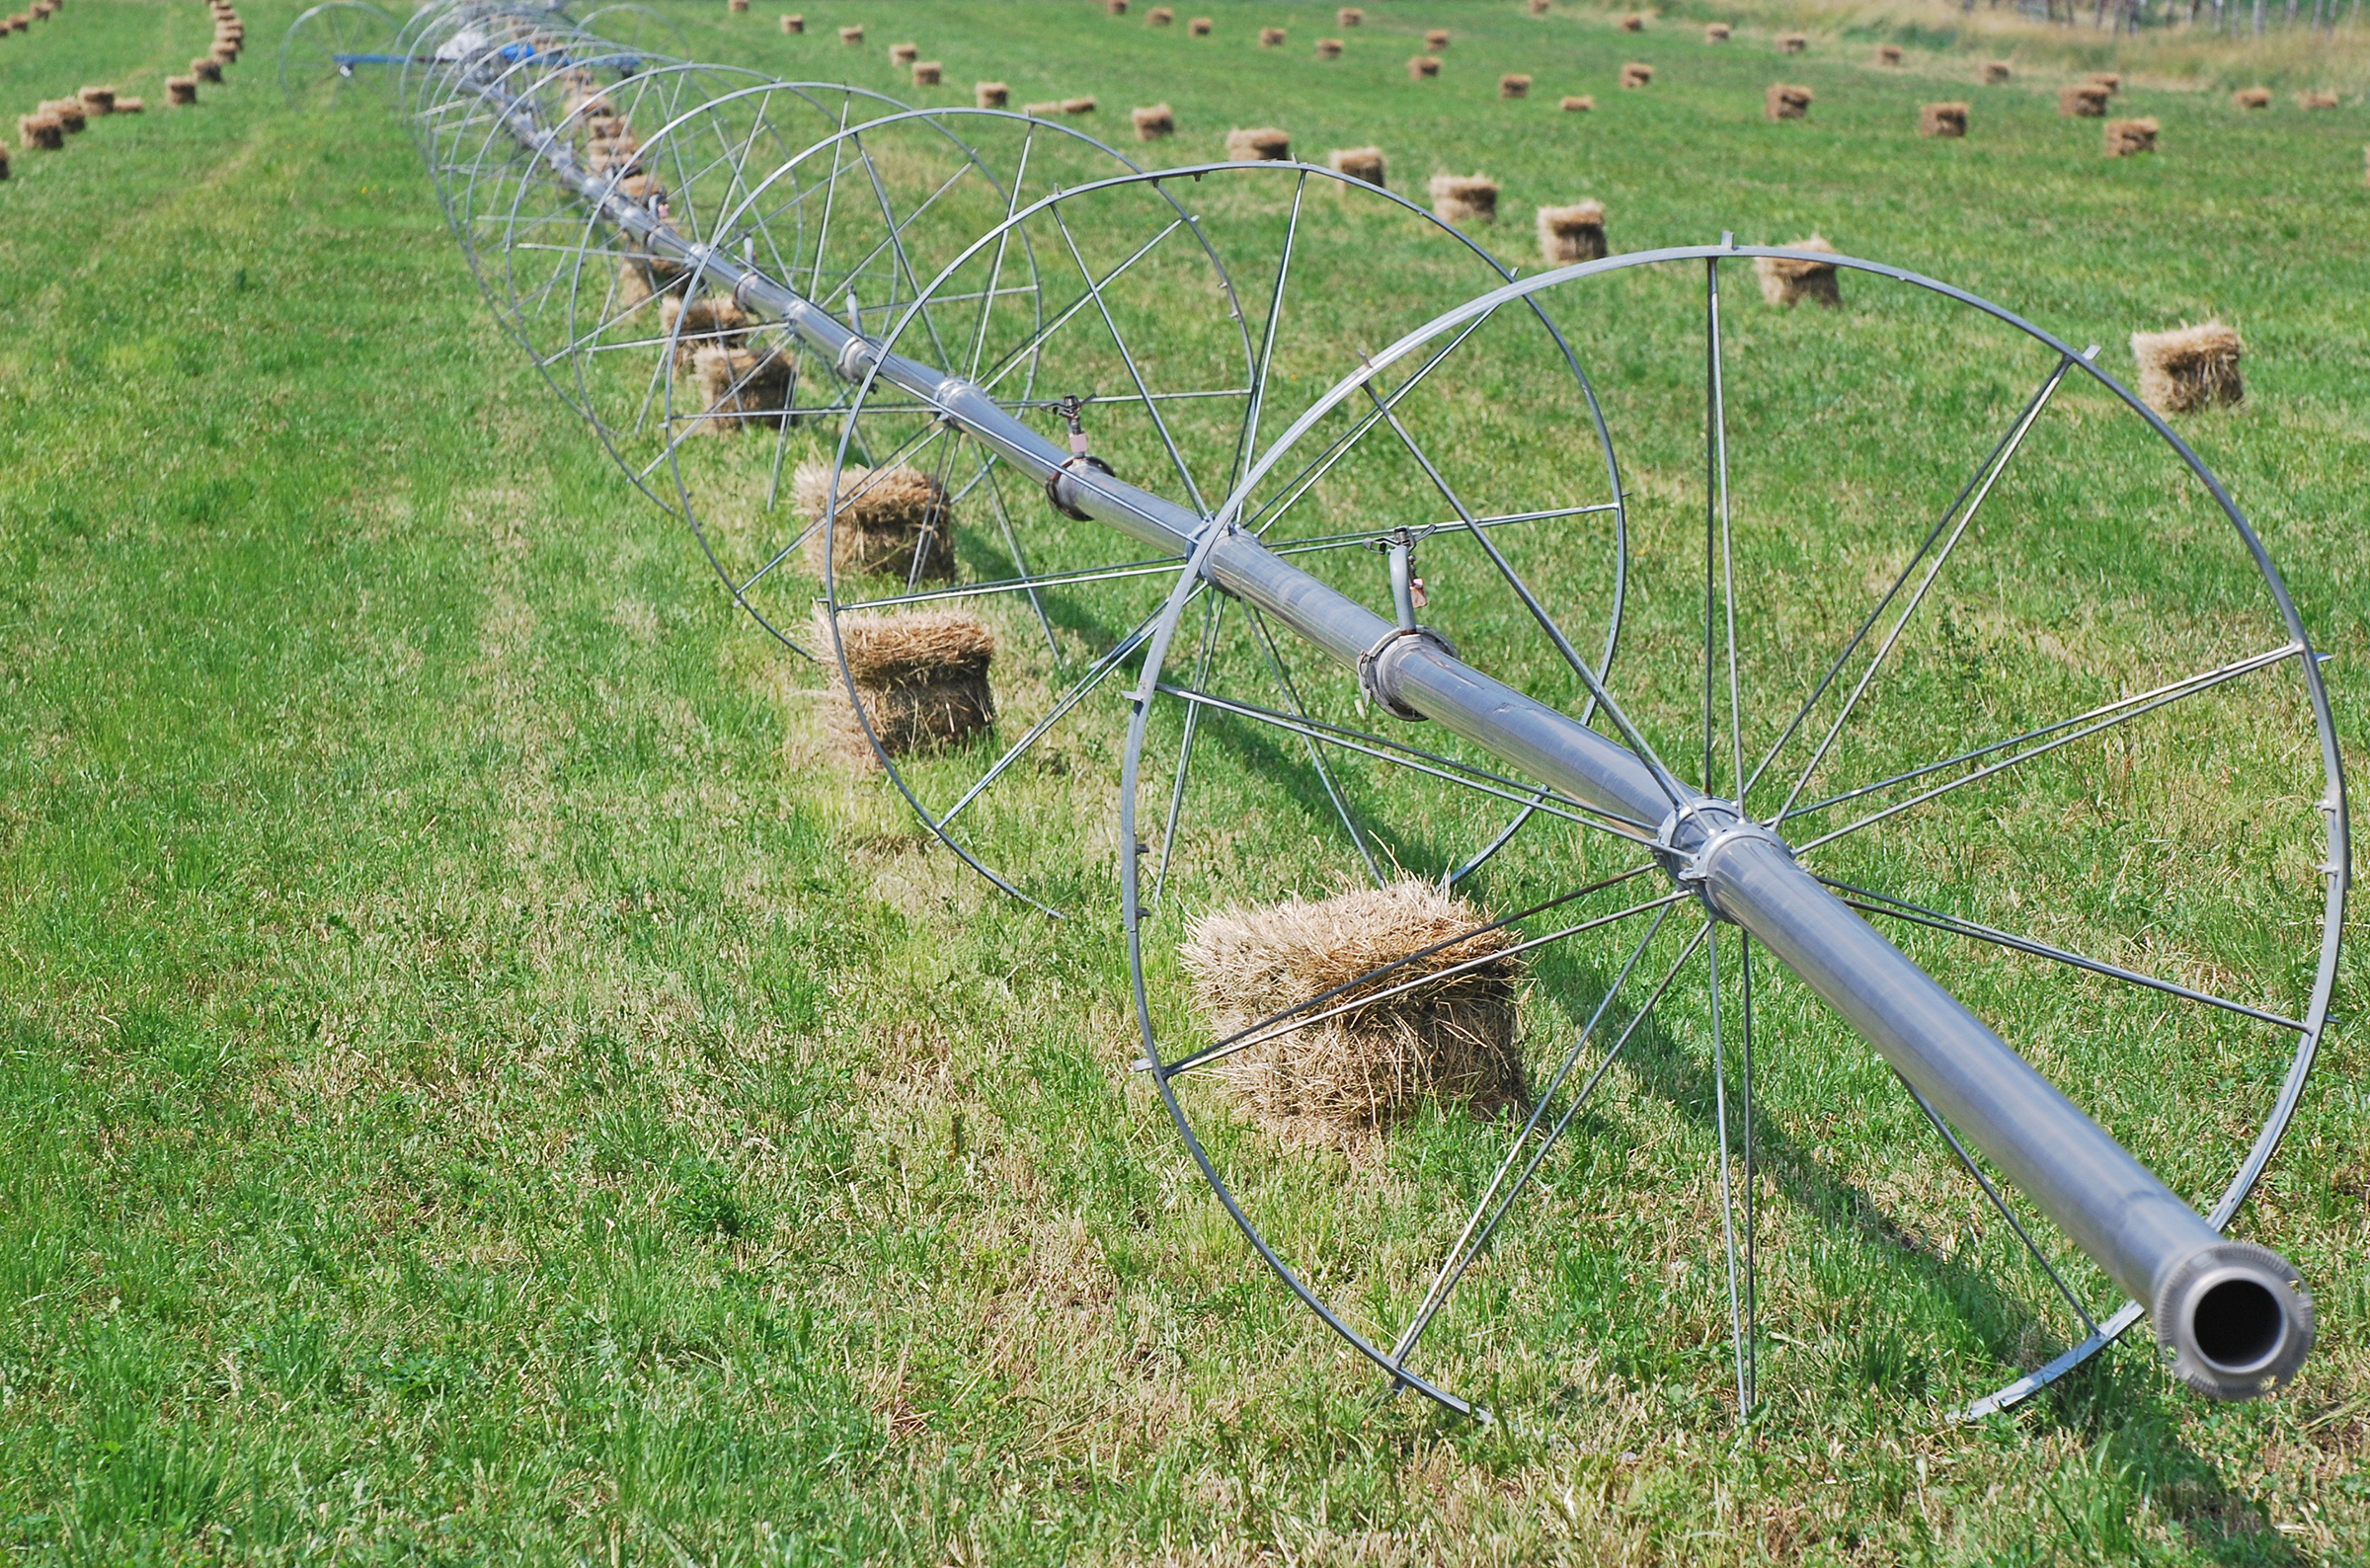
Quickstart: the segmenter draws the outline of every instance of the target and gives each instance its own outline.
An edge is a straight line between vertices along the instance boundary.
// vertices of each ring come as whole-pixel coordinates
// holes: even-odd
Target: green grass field
[[[1729,1348],[1700,986],[1659,1018],[1574,1131],[1532,1221],[1479,1271],[1432,1347],[1508,1419],[1486,1428],[1382,1394],[1224,1219],[1141,1075],[1113,879],[1117,700],[1066,732],[977,828],[1067,921],[996,898],[921,835],[886,783],[834,767],[819,738],[816,670],[754,628],[680,524],[633,489],[499,328],[454,243],[404,121],[365,93],[298,113],[272,80],[297,5],[257,0],[247,56],[196,109],[165,112],[161,83],[209,36],[196,0],[79,0],[0,48],[17,108],[112,81],[152,107],[98,122],[0,185],[0,1542],[14,1560],[2356,1563],[2370,1557],[2370,1068],[2359,1027],[2340,1021],[2268,1176],[2233,1230],[2281,1249],[2304,1270],[2320,1345],[2277,1398],[2215,1408],[2176,1390],[2146,1329],[2009,1415],[1953,1426],[1946,1413],[2066,1343],[1995,1223],[1878,1063],[1799,988],[1767,978],[1761,1404],[1740,1426]],[[2230,486],[2288,575],[2362,776],[2370,402],[2362,104],[2239,116],[2252,70],[2149,75],[2150,47],[2033,45],[2010,87],[1976,89],[1971,62],[2003,46],[1901,25],[1908,65],[1864,65],[1878,25],[1838,25],[1780,63],[1755,16],[1724,49],[1659,17],[1641,39],[1587,9],[1539,20],[1504,0],[1383,0],[1339,63],[1309,57],[1331,8],[1237,3],[1199,40],[1068,0],[852,5],[778,33],[773,12],[659,2],[700,58],[923,99],[882,48],[906,38],[1015,102],[1092,94],[1101,134],[1166,100],[1177,161],[1218,157],[1235,124],[1288,127],[1303,155],[1374,142],[1395,185],[1485,169],[1504,183],[1505,220],[1478,239],[1533,271],[1533,205],[1601,198],[1616,250],[1822,234],[2018,309],[2124,376],[2133,332],[2213,316],[2243,330],[2250,398],[2178,425]],[[1836,868],[1963,913],[2300,1008],[2317,914],[2314,759],[2295,706],[2241,693],[1969,792]],[[1945,604],[1906,648],[1881,723],[1839,756],[1842,777],[1934,754],[2264,646],[2263,594],[2224,529],[2101,393],[2069,385],[2035,460],[2013,473]],[[2051,362],[1874,280],[1847,279],[1847,308],[1771,313],[1731,268],[1741,552],[1765,597],[1739,656],[1760,689],[1793,689],[1910,539],[1893,503],[1931,515]],[[1700,659],[1700,272],[1556,296],[1621,446],[1634,532],[1621,668],[1657,742],[1685,752]],[[2135,1003],[1988,949],[1892,932],[2185,1190],[2211,1192],[2251,1134],[2285,1048],[2261,1033]],[[1386,1323],[1495,1129],[1433,1113],[1349,1152],[1282,1147],[1188,1094],[1246,1203],[1336,1298]],[[1349,862],[1303,755],[1270,733],[1216,725],[1171,904],[1150,930],[1165,1038],[1194,1028],[1172,953],[1182,914],[1330,888]],[[1481,273],[1436,265],[1412,219],[1327,206],[1310,228],[1311,311],[1279,357],[1296,398],[1395,328],[1460,303]],[[1549,485],[1578,406],[1532,338],[1446,377],[1420,419],[1511,510]],[[1439,546],[1443,614],[1466,607],[1475,659],[1545,696],[1570,695],[1474,561]],[[1379,842],[1421,871],[1489,822],[1344,763]],[[1499,910],[1622,863],[1576,828],[1519,839],[1473,891]],[[2126,61],[2126,111],[2160,118],[2152,160],[2098,156],[2098,125],[2056,113],[2058,70]],[[1595,1002],[1626,944],[1550,950],[1524,1014],[1537,1063]],[[1438,504],[1400,467],[1343,470],[1315,521],[1421,520]],[[1508,544],[1575,621],[1603,626],[1603,542]],[[1220,248],[1255,282],[1283,222],[1275,190],[1203,189]],[[1190,366],[1214,298],[1163,276],[1137,302]],[[1010,705],[1052,688],[1017,617],[1000,621]],[[746,497],[751,441],[693,451],[694,480]],[[1080,605],[1064,635],[1090,648],[1158,586]],[[1917,106],[1975,106],[1964,143],[1921,140]],[[1456,34],[1439,81],[1401,68],[1430,25]],[[1816,94],[1807,121],[1761,118],[1777,80]],[[1380,569],[1362,552],[1319,569],[1372,599]],[[1155,471],[1143,432],[1110,431],[1124,471]],[[2331,44],[2327,81],[2357,77],[2362,44]],[[962,756],[914,770],[924,789],[976,771]],[[1261,698],[1248,642],[1213,643]],[[1499,103],[1502,71],[1536,77],[1526,103]],[[1656,65],[1651,89],[1622,92],[1620,66]]]

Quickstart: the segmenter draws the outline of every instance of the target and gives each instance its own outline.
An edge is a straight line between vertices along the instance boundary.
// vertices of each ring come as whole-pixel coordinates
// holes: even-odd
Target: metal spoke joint
[[[1792,862],[1795,852],[1778,834],[1754,819],[1735,803],[1706,796],[1686,800],[1665,817],[1657,831],[1650,851],[1680,890],[1694,893],[1712,919],[1737,924],[1737,915],[1722,905],[1713,892],[1715,863],[1725,853],[1747,843],[1767,844]]]

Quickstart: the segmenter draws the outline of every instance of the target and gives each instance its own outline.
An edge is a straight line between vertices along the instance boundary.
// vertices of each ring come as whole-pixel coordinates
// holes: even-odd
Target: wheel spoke
[[[1186,703],[1177,766],[1164,824],[1160,855],[1155,871],[1150,905],[1157,910],[1171,861],[1188,781],[1202,708],[1202,704]],[[1213,595],[1207,600],[1205,624],[1193,678],[1194,689],[1200,690],[1207,682],[1226,599],[1222,595]]]
[[[1308,176],[1302,174],[1296,184],[1293,204],[1279,262],[1261,347],[1237,443],[1237,452],[1228,487],[1239,481],[1253,457],[1276,342],[1279,336],[1283,303],[1296,247]]]
[[[1304,734],[1302,738],[1307,755],[1345,830],[1364,861],[1377,888],[1385,885],[1386,879],[1351,815],[1345,799],[1321,753],[1315,737]],[[1262,614],[1246,603],[1246,613],[1256,632],[1270,674],[1292,715],[1306,724],[1308,716]]]
[[[965,374],[967,378],[976,381],[980,371],[1004,264],[1014,230],[1012,220],[1018,209],[1034,146],[1036,121],[1028,121],[1009,192],[1005,216],[999,231],[987,284],[982,294],[972,349]],[[1036,294],[1037,290],[1033,287],[1026,292]]]
[[[1105,274],[1098,283],[1090,277],[1088,288],[999,359],[985,378],[976,380],[983,393],[991,393],[994,387],[1038,351],[1066,324],[1098,300],[1100,288],[1109,286],[1185,224],[1183,219],[1173,221],[1133,254]],[[1014,400],[1012,407],[1053,406],[1049,404],[1034,404],[1025,399]],[[1122,402],[1145,401],[1115,397],[1088,400],[1094,402]]]
[[[1731,1178],[1731,1158],[1720,1000],[1719,946],[1715,929],[1709,934],[1707,950],[1709,1018],[1714,1075],[1713,1084],[1718,1145],[1719,1181],[1728,1300],[1740,1423],[1749,1423],[1752,1399],[1747,1339],[1742,1313],[1737,1227]]]

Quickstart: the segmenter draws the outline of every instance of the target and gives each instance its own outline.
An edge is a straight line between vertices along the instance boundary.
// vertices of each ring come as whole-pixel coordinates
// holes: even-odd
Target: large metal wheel
[[[2296,608],[2254,531],[2194,451],[2086,354],[1996,306],[1930,279],[1841,257],[1847,307],[1775,312],[1753,296],[1757,248],[1726,245],[1619,256],[1509,284],[1403,336],[1309,405],[1214,507],[1288,536],[1341,525],[1300,476],[1324,468],[1364,519],[1454,518],[1468,560],[1439,566],[1427,613],[1466,662],[1549,703],[1604,699],[1597,722],[1676,784],[1738,802],[2219,1227],[2236,1215],[2289,1125],[2330,1015],[2349,859],[2343,782],[2327,695]],[[1189,564],[1148,627],[1120,779],[1120,869],[1143,1063],[1216,1198],[1289,1291],[1371,1364],[1454,1409],[1549,1406],[1575,1370],[1689,1387],[1750,1422],[1778,1394],[1813,1414],[1823,1385],[1880,1385],[1935,1408],[1974,1417],[2015,1402],[2100,1352],[2143,1313],[1804,986],[1664,872],[1656,823],[1611,819],[1437,733],[1384,723],[1338,668],[1301,672],[1289,711],[1211,679],[1212,596]],[[1362,857],[1302,830],[1308,807],[1274,770],[1214,768],[1168,740],[1195,717],[1326,753],[1336,792],[1423,825],[1466,803],[1540,800],[1532,826],[1469,884],[1535,965],[1521,1022],[1529,1105],[1498,1120],[1432,1105],[1337,1157],[1255,1126],[1216,1081],[1228,1059],[1418,982],[1379,968],[1221,1039],[1191,1009],[1175,951],[1189,915],[1363,881]],[[1489,524],[1570,506],[1562,448],[1591,444],[1585,423],[1534,416],[1523,461],[1472,460],[1460,438],[1477,412],[1457,378],[1497,322],[1526,305],[1562,324],[1583,360],[1622,366],[1598,386],[1628,483],[1632,598],[1619,666],[1600,683],[1575,655],[1562,600]],[[1279,1356],[1319,1354],[1304,1336],[1278,1335]],[[1436,878],[1452,856],[1402,862]]]
[[[278,55],[276,80],[289,107],[306,107],[333,102],[358,76],[382,90],[392,81],[391,67],[398,26],[390,14],[366,0],[334,0],[303,11],[287,30]]]

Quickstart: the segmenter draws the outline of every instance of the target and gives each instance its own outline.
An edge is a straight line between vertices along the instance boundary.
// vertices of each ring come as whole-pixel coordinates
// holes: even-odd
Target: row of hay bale
[[[36,23],[44,22],[62,9],[62,0],[37,0],[35,4],[27,11],[10,15],[0,22],[0,36],[5,36],[29,33]]]
[[[118,115],[138,115],[145,109],[143,100],[104,85],[84,85],[71,97],[42,101],[34,112],[18,117],[18,143],[22,150],[61,151],[69,137],[84,131],[92,119]],[[193,59],[190,74],[166,78],[167,103],[177,105],[196,104],[198,81],[222,82],[224,66],[235,62],[243,49],[245,27],[230,0],[208,0],[214,26],[213,41],[208,53]],[[25,14],[26,25],[61,10],[63,0],[39,0],[33,11]],[[9,177],[10,167],[6,147],[0,147],[0,180]],[[13,16],[9,21],[8,32],[24,31]]]

